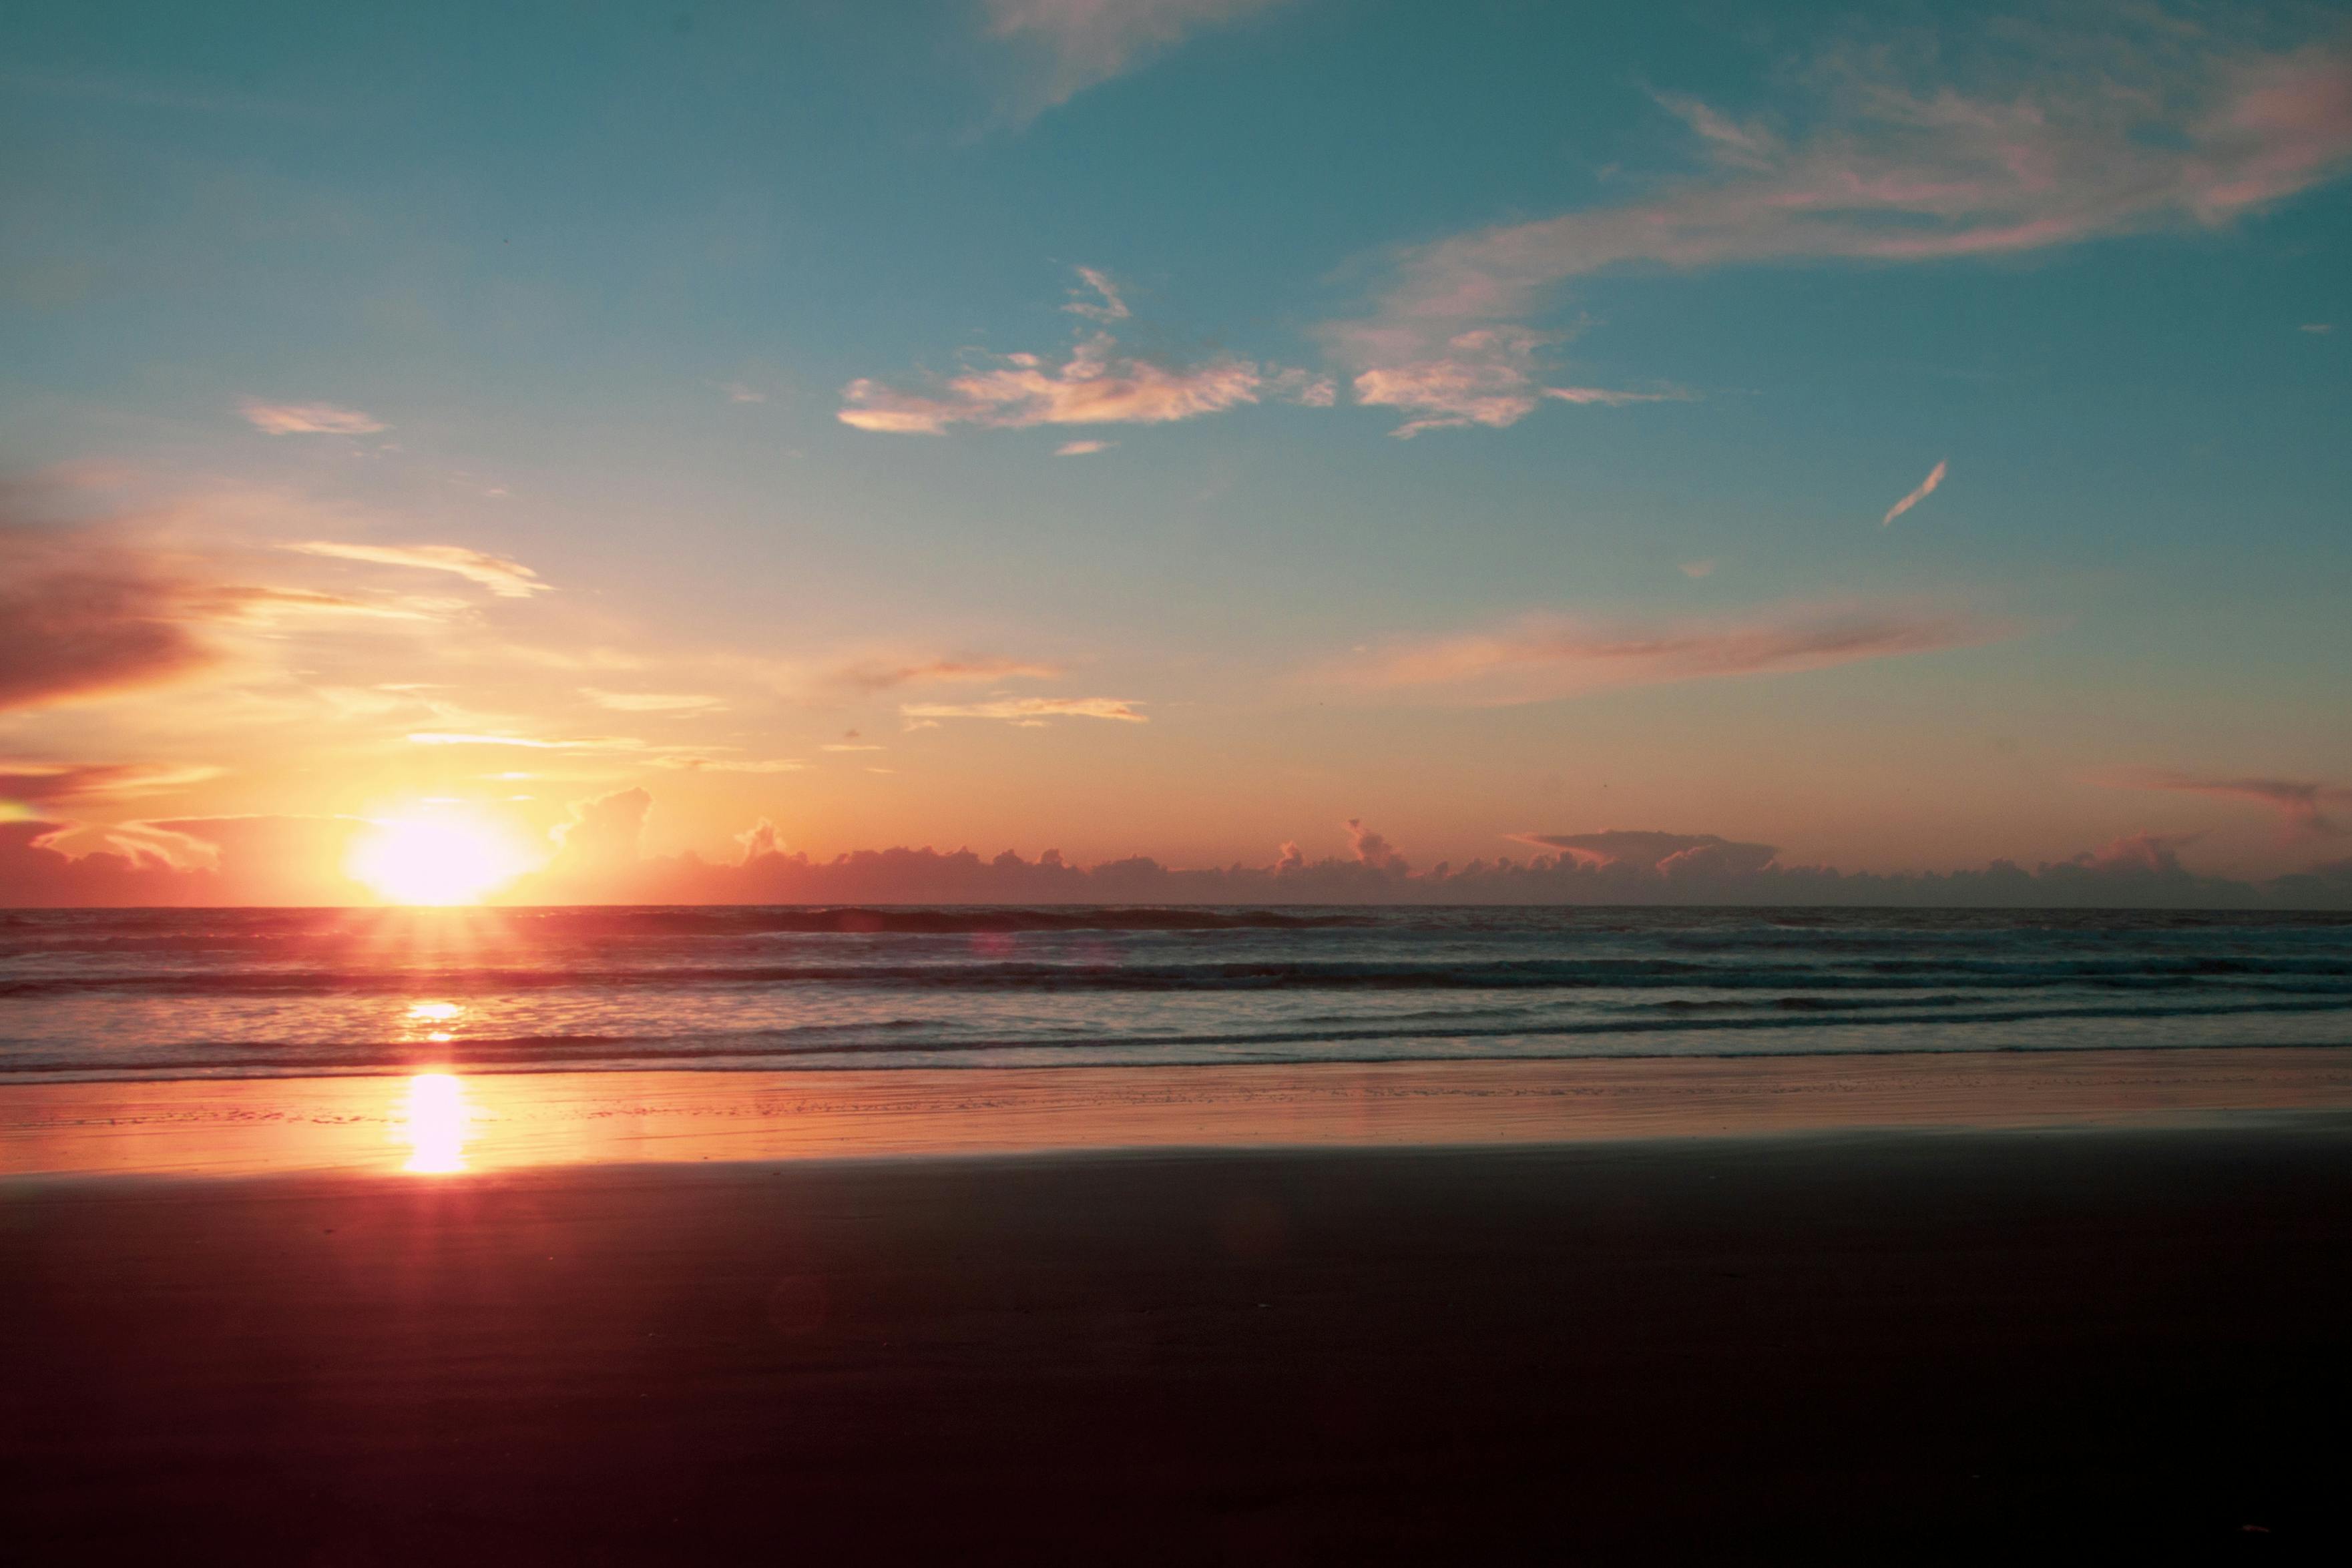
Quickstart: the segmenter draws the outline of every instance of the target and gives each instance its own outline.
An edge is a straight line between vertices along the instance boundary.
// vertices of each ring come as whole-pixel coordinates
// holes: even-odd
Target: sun
[[[455,813],[436,812],[383,821],[355,847],[348,870],[387,903],[413,905],[457,905],[471,904],[526,869],[524,859],[503,834],[480,821]]]

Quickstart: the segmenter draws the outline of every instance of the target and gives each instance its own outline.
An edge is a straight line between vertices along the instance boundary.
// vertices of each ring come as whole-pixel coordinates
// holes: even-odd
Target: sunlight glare
[[[415,1074],[409,1082],[402,1134],[413,1152],[402,1168],[416,1174],[448,1174],[465,1170],[463,1152],[471,1115],[458,1076],[442,1071]]]
[[[485,823],[466,816],[440,812],[395,819],[383,823],[356,848],[350,868],[352,874],[389,903],[414,905],[469,904],[526,869],[522,857],[507,839]]]

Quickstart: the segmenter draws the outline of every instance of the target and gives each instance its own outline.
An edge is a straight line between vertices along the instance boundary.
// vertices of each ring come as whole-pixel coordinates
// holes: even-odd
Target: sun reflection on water
[[[404,1115],[395,1118],[396,1134],[413,1151],[402,1169],[415,1174],[448,1174],[465,1171],[464,1149],[473,1115],[458,1076],[444,1072],[425,1072],[409,1079]]]
[[[460,1004],[447,1001],[421,1001],[409,1004],[405,1010],[405,1021],[417,1037],[433,1043],[446,1044],[454,1038],[446,1029],[419,1027],[453,1023],[463,1015],[464,1009]]]

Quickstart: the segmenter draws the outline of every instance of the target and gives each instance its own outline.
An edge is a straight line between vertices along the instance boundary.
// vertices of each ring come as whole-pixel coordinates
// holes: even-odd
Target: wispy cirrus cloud
[[[1565,283],[1637,267],[1687,272],[1727,266],[1834,261],[1895,264],[2021,254],[2166,227],[2218,227],[2337,176],[2352,162],[2352,49],[2340,38],[2272,50],[2233,46],[2177,18],[2101,12],[2107,25],[2075,37],[2037,36],[2033,68],[1959,71],[1972,41],[1943,37],[1830,54],[1810,72],[1801,132],[1769,116],[1745,120],[1694,99],[1661,96],[1660,105],[1684,121],[1696,166],[1635,200],[1477,230],[1399,250],[1371,314],[1323,329],[1334,355],[1355,368],[1359,399],[1413,410],[1419,430],[1443,423],[1510,424],[1534,406],[1504,350]]]
[[[286,544],[286,549],[312,556],[453,574],[481,586],[499,597],[525,598],[553,590],[530,569],[509,559],[464,547],[439,545],[383,546],[315,540]]]
[[[2340,836],[2346,830],[2323,814],[2326,802],[2352,802],[2352,789],[2315,781],[2258,777],[2226,777],[2157,769],[2128,769],[2092,775],[2086,781],[2106,788],[2184,793],[2257,804],[2276,812],[2280,820],[2282,839],[2288,841]]]
[[[86,800],[125,800],[163,793],[220,776],[224,769],[212,765],[54,763],[0,760],[0,802],[47,805]]]
[[[1927,608],[1792,610],[1745,622],[1609,626],[1549,614],[1529,616],[1496,630],[1412,642],[1349,657],[1315,673],[1317,681],[1370,692],[1417,693],[1437,700],[1500,705],[1551,699],[1608,687],[1810,671],[1852,663],[1981,644],[2011,634],[2013,628],[1978,617]]]
[[[762,759],[709,756],[696,753],[660,756],[653,759],[653,766],[677,771],[764,775],[803,771],[808,766],[803,760],[790,758],[770,758]]]
[[[1479,328],[1454,335],[1434,355],[1375,366],[1356,374],[1351,387],[1360,404],[1396,408],[1411,417],[1391,434],[1408,439],[1429,430],[1473,426],[1508,427],[1535,411],[1548,397],[1574,404],[1606,406],[1685,400],[1691,395],[1679,390],[1641,392],[1578,386],[1552,387],[1539,380],[1538,350],[1558,338],[1524,329]]]
[[[299,403],[275,402],[257,398],[246,398],[239,404],[243,415],[257,430],[274,435],[316,434],[352,435],[377,433],[391,428],[385,422],[363,412],[323,402]]]
[[[967,656],[892,660],[885,658],[865,659],[836,668],[829,678],[835,684],[866,692],[878,692],[928,683],[971,684],[1056,678],[1064,673],[1060,666],[1041,662],[993,656]]]
[[[1289,0],[985,0],[989,30],[997,37],[1041,44],[1045,51],[1045,71],[1014,107],[1023,120],[1065,102],[1081,91],[1128,72],[1194,33],[1230,24]]]
[[[1938,488],[1947,476],[1948,462],[1940,459],[1921,483],[1892,506],[1882,518],[1882,528],[1885,527],[1912,509]]]
[[[1049,425],[1161,423],[1187,420],[1272,398],[1324,406],[1332,401],[1331,382],[1301,371],[1267,368],[1227,353],[1184,367],[1124,354],[1109,331],[1097,329],[1084,335],[1058,366],[1029,351],[992,357],[923,392],[905,392],[865,377],[846,385],[837,418],[855,428],[883,434],[942,434],[953,427],[1013,429]],[[1100,323],[1126,319],[1130,313],[1113,284],[1099,272],[1080,268],[1092,298],[1082,295],[1066,307]]]
[[[1129,700],[1101,697],[1034,697],[1027,698],[1001,698],[969,704],[902,704],[900,716],[917,725],[945,719],[992,720],[1037,727],[1055,717],[1082,717],[1139,724],[1150,721],[1135,709],[1140,705]]]
[[[596,706],[618,712],[668,714],[707,713],[725,707],[727,699],[711,695],[674,693],[624,693],[592,687],[583,687],[580,694]]]

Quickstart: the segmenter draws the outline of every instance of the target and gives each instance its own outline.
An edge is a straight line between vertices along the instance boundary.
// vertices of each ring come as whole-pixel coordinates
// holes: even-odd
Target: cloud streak
[[[2340,836],[2346,830],[2324,814],[2326,804],[2332,801],[2352,802],[2352,790],[2317,781],[2256,777],[2216,777],[2162,770],[2137,770],[2095,776],[2090,781],[2105,788],[2183,793],[2261,805],[2278,814],[2283,841]]]
[[[2105,237],[2173,228],[2218,228],[2336,177],[2352,162],[2352,51],[2337,41],[2285,50],[2221,50],[2205,35],[2147,18],[2078,38],[2038,37],[2035,68],[1959,87],[1946,62],[1966,54],[1937,40],[1913,52],[1936,62],[1937,80],[1895,68],[1896,48],[1832,54],[1815,66],[1803,132],[1791,135],[1772,120],[1741,120],[1696,100],[1663,97],[1660,104],[1685,122],[1696,169],[1659,182],[1641,199],[1485,228],[1398,250],[1370,316],[1324,329],[1335,355],[1356,368],[1360,400],[1422,409],[1421,419],[1500,426],[1522,416],[1519,389],[1487,353],[1457,351],[1477,333],[1519,334],[1561,285],[1613,271],[1842,261],[1886,265],[2025,254]],[[1424,402],[1404,401],[1409,386],[1424,388]]]
[[[1938,488],[1946,476],[1948,468],[1947,461],[1939,460],[1920,484],[1896,502],[1882,517],[1882,528],[1885,527],[1912,509]]]
[[[912,704],[900,706],[901,717],[916,722],[949,719],[992,720],[1037,727],[1055,717],[1082,717],[1137,724],[1149,723],[1147,716],[1134,710],[1140,705],[1130,700],[1102,697],[1033,697],[999,699],[970,704]]]
[[[1045,77],[1034,85],[1019,110],[1024,119],[1062,104],[1086,89],[1127,73],[1194,33],[1227,25],[1283,4],[1288,0],[986,0],[989,30],[997,37],[1042,44],[1047,55]]]
[[[1958,613],[1920,608],[1792,611],[1748,622],[1607,626],[1556,616],[1530,616],[1496,630],[1412,642],[1351,658],[1317,672],[1319,681],[1374,692],[1421,694],[1433,699],[1496,705],[1545,700],[1607,687],[1803,672],[1858,662],[1982,644],[2011,633],[2007,626]]]
[[[180,680],[214,664],[219,655],[199,637],[197,628],[221,612],[213,591],[148,552],[115,544],[89,532],[37,526],[0,525],[0,712],[90,700]]]
[[[1058,366],[1029,351],[988,358],[924,392],[904,392],[866,377],[847,383],[836,418],[854,428],[879,434],[940,435],[957,426],[1009,429],[1059,425],[1166,423],[1193,419],[1270,398],[1327,407],[1335,396],[1331,382],[1301,371],[1267,367],[1226,353],[1191,366],[1172,366],[1120,352],[1116,339],[1100,326],[1128,319],[1129,311],[1113,282],[1093,268],[1077,269],[1087,289],[1064,308],[1097,322]]]
[[[1353,378],[1352,390],[1359,404],[1395,408],[1412,416],[1391,434],[1406,440],[1430,430],[1479,425],[1503,429],[1525,418],[1547,398],[1579,405],[1607,406],[1686,400],[1690,394],[1678,390],[1648,392],[1587,387],[1551,387],[1539,382],[1538,350],[1556,338],[1518,329],[1476,329],[1453,336],[1437,355],[1365,370]]]
[[[866,692],[877,692],[927,683],[977,684],[1031,679],[1055,679],[1064,673],[1059,666],[1034,661],[983,656],[964,658],[946,657],[908,661],[866,660],[838,668],[831,677],[835,683]]]
[[[373,434],[391,428],[387,423],[366,413],[327,403],[285,403],[247,397],[239,404],[242,414],[257,431],[275,435],[317,434],[348,435]]]
[[[531,570],[511,559],[463,547],[441,545],[382,546],[315,540],[287,544],[283,549],[312,556],[453,574],[483,587],[498,597],[522,599],[553,590]]]

